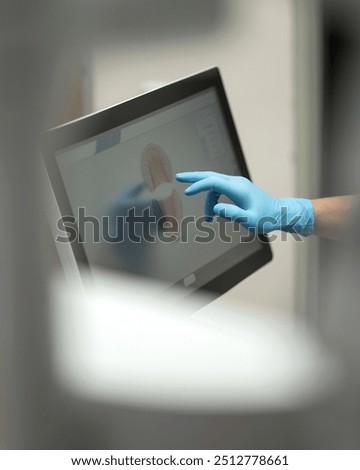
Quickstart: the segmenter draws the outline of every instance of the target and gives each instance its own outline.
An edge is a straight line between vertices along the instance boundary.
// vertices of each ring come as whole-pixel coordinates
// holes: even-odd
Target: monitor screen
[[[82,260],[92,267],[100,266],[129,272],[160,279],[169,285],[180,284],[192,291],[207,286],[231,270],[241,269],[241,264],[262,252],[262,265],[266,261],[265,250],[269,256],[270,250],[264,237],[256,237],[238,224],[219,218],[207,223],[204,218],[204,195],[184,196],[185,185],[176,181],[175,174],[183,171],[207,170],[234,175],[248,176],[244,162],[239,162],[239,146],[234,145],[234,137],[219,91],[215,83],[184,97],[178,96],[159,104],[153,109],[144,107],[144,113],[99,133],[89,132],[89,137],[54,149],[53,158],[70,213],[62,212],[68,222],[59,226],[71,241],[81,245],[83,252]]]

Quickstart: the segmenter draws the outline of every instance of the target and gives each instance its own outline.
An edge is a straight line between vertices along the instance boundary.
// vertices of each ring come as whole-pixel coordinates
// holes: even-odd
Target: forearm
[[[323,237],[337,240],[346,238],[348,231],[351,227],[352,216],[355,209],[356,202],[358,198],[355,196],[338,196],[336,197],[323,198],[311,200],[314,211],[314,234]]]

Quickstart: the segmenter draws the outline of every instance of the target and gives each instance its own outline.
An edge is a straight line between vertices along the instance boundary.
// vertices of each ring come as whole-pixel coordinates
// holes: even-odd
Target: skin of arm
[[[311,200],[314,211],[314,234],[318,236],[335,240],[343,240],[347,238],[348,231],[351,226],[355,209],[359,200],[358,196],[335,196],[337,197],[332,197],[316,199]]]

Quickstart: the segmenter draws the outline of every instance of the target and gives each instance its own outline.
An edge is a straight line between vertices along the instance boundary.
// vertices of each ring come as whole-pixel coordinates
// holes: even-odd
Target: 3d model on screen
[[[173,179],[173,175],[171,163],[168,157],[162,148],[156,144],[150,143],[145,148],[142,153],[142,173],[144,180],[146,186],[151,193],[155,192],[158,187],[166,183],[171,183]],[[180,227],[180,221],[182,217],[182,206],[180,197],[177,191],[174,189],[168,197],[163,198],[160,200],[154,199],[153,204],[159,207],[162,216],[168,217],[172,217],[172,228],[175,231],[179,231]]]
[[[163,150],[157,144],[150,143],[144,148],[142,155],[142,172],[145,184],[151,193],[153,193],[159,185],[166,183],[171,183],[172,179],[172,168],[170,160]]]

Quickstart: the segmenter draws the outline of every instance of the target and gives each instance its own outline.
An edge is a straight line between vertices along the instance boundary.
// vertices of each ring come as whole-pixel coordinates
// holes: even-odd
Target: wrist
[[[279,225],[278,229],[290,233],[296,233],[302,236],[311,236],[314,232],[314,209],[310,200],[301,198],[283,198],[278,200],[279,212]]]
[[[334,197],[315,199],[311,201],[314,208],[314,217],[315,221],[314,225],[314,234],[327,238],[338,240],[347,240],[351,229],[352,222],[357,209],[357,196],[337,196]]]

